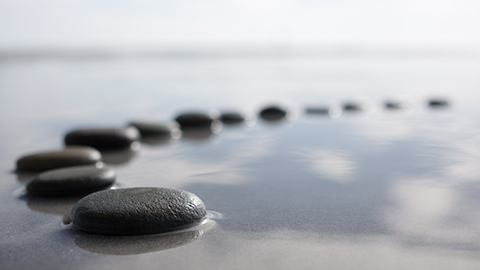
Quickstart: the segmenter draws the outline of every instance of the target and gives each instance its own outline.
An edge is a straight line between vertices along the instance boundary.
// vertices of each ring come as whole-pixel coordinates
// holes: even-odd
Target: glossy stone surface
[[[164,188],[129,188],[125,189],[110,190],[98,192],[88,195],[77,203],[72,210],[71,214],[74,227],[82,231],[98,234],[119,235],[137,235],[158,233],[177,230],[193,226],[201,221],[206,216],[206,209],[204,203],[195,195],[189,192],[181,190]]]
[[[215,120],[213,117],[208,114],[202,113],[185,113],[180,115],[175,118],[175,119],[179,124],[181,129],[198,128],[210,128],[210,127]]]
[[[17,170],[39,170],[37,171],[49,170],[64,167],[83,165],[92,165],[102,160],[101,152],[93,148],[84,146],[71,146],[64,149],[64,150],[44,152],[24,156],[17,160],[16,164],[17,166]]]
[[[112,168],[98,168],[95,166],[76,166],[46,171],[38,175],[31,181],[27,184],[26,189],[30,195],[51,196],[65,196],[82,193],[87,193],[107,188],[115,182],[116,175]]]
[[[139,131],[134,127],[130,127],[126,128],[97,129],[81,129],[72,131],[68,133],[65,137],[65,145],[85,145],[90,146],[96,148],[100,150],[108,150],[126,148],[130,147],[133,143],[140,140],[141,136]]]

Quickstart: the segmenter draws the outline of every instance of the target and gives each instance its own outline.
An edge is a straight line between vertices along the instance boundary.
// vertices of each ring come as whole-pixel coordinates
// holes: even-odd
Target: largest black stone
[[[131,188],[127,189],[122,189],[102,191],[91,194],[80,200],[73,208],[71,214],[73,226],[79,230],[91,233],[114,235],[135,235],[159,233],[177,230],[190,227],[196,225],[204,219],[206,215],[206,209],[204,203],[195,195],[189,192],[181,190],[164,188]]]

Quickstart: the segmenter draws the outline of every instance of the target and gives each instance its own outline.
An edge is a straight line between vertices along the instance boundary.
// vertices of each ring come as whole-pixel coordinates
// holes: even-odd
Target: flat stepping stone
[[[142,137],[157,136],[171,136],[173,131],[174,132],[178,131],[179,127],[180,126],[176,123],[170,123],[168,124],[152,122],[142,121],[133,121],[128,124],[138,129]]]
[[[127,148],[131,146],[133,142],[139,141],[141,137],[139,131],[134,127],[129,127],[125,128],[99,129],[81,129],[72,131],[67,134],[65,138],[65,145],[85,145],[93,147],[100,150],[109,150]]]
[[[41,171],[54,169],[64,167],[83,165],[93,165],[102,160],[102,156],[100,152],[94,148],[83,146],[71,146],[64,149],[65,150],[56,151],[42,152],[24,156],[17,160],[17,170],[26,170]]]
[[[270,106],[261,110],[260,115],[264,120],[271,121],[277,121],[282,119],[286,117],[287,113],[287,111],[277,106]]]
[[[136,235],[160,233],[182,229],[194,226],[201,222],[206,217],[206,209],[204,203],[195,195],[189,192],[181,190],[164,188],[128,188],[102,191],[91,194],[80,200],[73,208],[71,213],[72,221],[74,228],[90,233],[112,235]]]
[[[175,121],[179,123],[181,129],[200,128],[210,128],[216,119],[214,119],[211,115],[203,113],[183,113],[185,114],[181,114],[175,118]]]
[[[85,193],[89,193],[110,187],[115,181],[116,175],[112,168],[98,168],[95,166],[76,166],[74,167],[70,167],[51,170],[45,172],[37,175],[33,180],[28,183],[26,187],[27,191],[30,195],[47,196],[65,196]]]

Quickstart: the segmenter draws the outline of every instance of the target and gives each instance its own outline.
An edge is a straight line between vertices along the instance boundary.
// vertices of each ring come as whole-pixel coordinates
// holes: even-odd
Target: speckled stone
[[[275,121],[280,120],[286,117],[287,113],[287,111],[279,107],[275,106],[269,106],[271,107],[264,108],[260,113],[260,118],[261,116],[264,120],[271,121]]]
[[[213,117],[207,114],[201,113],[185,113],[180,115],[175,118],[175,121],[179,123],[181,129],[198,128],[210,128],[212,124],[215,120]]]
[[[24,156],[17,160],[17,170],[31,170],[40,171],[72,166],[85,165],[93,165],[102,160],[102,154],[97,150],[93,148],[84,146],[71,146],[64,149],[65,150],[44,152]]]
[[[142,136],[142,137],[147,136],[169,136],[179,128],[179,125],[176,123],[171,123],[169,124],[152,122],[142,121],[132,121],[128,124],[132,126],[133,126],[139,130]]]
[[[73,225],[76,229],[91,233],[113,235],[135,235],[159,233],[177,230],[193,226],[203,220],[206,215],[206,209],[204,203],[195,195],[187,191],[164,188],[130,188],[126,189],[121,189],[101,191],[89,195],[80,200],[73,208],[71,213]]]
[[[93,147],[100,150],[108,150],[126,148],[130,147],[133,143],[140,140],[140,133],[137,128],[131,126],[126,128],[102,129],[81,129],[72,131],[67,134],[65,138],[65,145],[85,145]]]
[[[112,168],[98,168],[95,166],[76,166],[46,171],[38,175],[31,181],[27,184],[26,189],[30,195],[49,196],[65,196],[83,193],[89,193],[107,188],[115,182],[116,175]]]

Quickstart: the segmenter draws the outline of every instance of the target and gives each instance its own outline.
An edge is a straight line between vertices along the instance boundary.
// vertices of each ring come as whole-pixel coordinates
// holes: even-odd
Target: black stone
[[[64,149],[65,150],[44,152],[24,156],[17,160],[17,170],[33,170],[38,171],[49,170],[64,167],[83,165],[93,165],[102,160],[102,155],[94,148],[83,146],[71,146]]]
[[[264,108],[260,113],[260,117],[262,117],[262,119],[269,121],[277,121],[285,118],[287,114],[287,111],[279,107],[275,106],[269,106],[271,107]]]
[[[180,115],[175,118],[175,121],[179,123],[181,129],[198,128],[210,128],[214,122],[215,120],[213,117],[207,114],[201,113],[185,113]]]
[[[30,195],[49,196],[67,196],[76,194],[89,193],[107,188],[112,185],[115,181],[116,176],[114,171],[109,168],[98,168],[95,166],[76,166],[47,171],[38,175],[31,181],[27,184],[26,189]]]
[[[195,195],[187,191],[164,188],[129,188],[127,189],[121,189],[101,191],[89,195],[80,200],[74,207],[71,213],[73,225],[76,229],[91,233],[113,235],[130,235],[153,234],[177,230],[187,228],[195,225],[201,222],[206,216],[206,209],[204,203]]]
[[[96,148],[100,150],[108,150],[126,148],[130,147],[132,143],[140,140],[140,132],[134,127],[127,127],[129,128],[106,129],[85,129],[75,130],[68,133],[65,138],[65,145],[85,145],[90,146]]]

